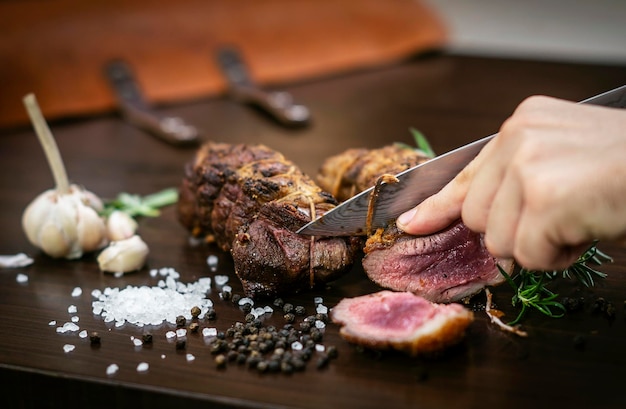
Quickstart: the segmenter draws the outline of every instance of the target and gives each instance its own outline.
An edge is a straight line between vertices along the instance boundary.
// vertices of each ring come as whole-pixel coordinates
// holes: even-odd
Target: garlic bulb
[[[51,169],[56,184],[55,189],[45,191],[29,204],[22,215],[22,227],[29,241],[52,257],[64,257],[70,259],[80,258],[86,252],[97,250],[105,245],[107,241],[104,221],[98,216],[98,211],[102,210],[102,203],[96,195],[75,185],[70,185],[62,159],[54,138],[40,110],[34,95],[30,94],[24,97],[23,101]]]
[[[114,241],[124,240],[133,236],[137,230],[138,226],[137,222],[128,213],[117,210],[111,213],[108,217],[106,223],[107,236],[109,240]]]
[[[111,242],[109,246],[101,252],[97,259],[100,269],[104,271],[115,273],[124,273],[140,269],[145,264],[149,251],[147,244],[137,235],[135,235],[127,239]]]
[[[70,185],[68,193],[61,193],[55,189],[45,191],[29,204],[23,213],[22,222],[23,229],[29,241],[52,257],[72,259],[80,258],[85,252],[90,252],[104,247],[107,242],[105,223],[98,213],[102,208],[102,203],[94,194],[75,185]]]

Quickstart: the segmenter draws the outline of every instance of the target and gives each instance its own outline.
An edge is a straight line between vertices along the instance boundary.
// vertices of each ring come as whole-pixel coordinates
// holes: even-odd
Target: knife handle
[[[106,64],[104,69],[106,78],[115,95],[123,116],[130,123],[148,132],[162,140],[170,144],[178,146],[187,145],[194,145],[198,143],[199,133],[195,127],[185,123],[180,117],[158,115],[146,102],[129,65],[121,60],[113,60]]]
[[[296,104],[290,94],[283,91],[271,92],[265,91],[255,84],[241,55],[238,50],[232,47],[220,47],[216,53],[216,60],[219,67],[227,80],[231,97],[238,102],[249,104],[258,107],[270,115],[281,124],[292,127],[306,126],[310,121],[310,112],[304,105]]]

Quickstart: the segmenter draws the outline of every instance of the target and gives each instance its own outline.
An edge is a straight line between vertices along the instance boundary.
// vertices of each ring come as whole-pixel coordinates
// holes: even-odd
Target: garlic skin
[[[124,212],[117,210],[111,213],[108,217],[106,223],[107,236],[110,241],[120,241],[132,237],[138,229],[138,223],[131,216]]]
[[[98,213],[102,208],[102,203],[96,195],[75,185],[70,185],[68,193],[61,193],[55,189],[45,191],[32,201],[25,210],[22,217],[22,227],[29,241],[50,256],[55,258],[78,259],[85,253],[97,250],[105,246],[107,242],[105,223]]]
[[[108,247],[101,252],[97,259],[100,270],[115,273],[125,273],[138,270],[144,266],[149,252],[148,245],[137,235],[123,240],[111,242]]]

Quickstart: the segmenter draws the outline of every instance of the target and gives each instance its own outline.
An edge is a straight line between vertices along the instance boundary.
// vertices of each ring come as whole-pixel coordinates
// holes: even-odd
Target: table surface
[[[492,327],[484,313],[478,311],[463,343],[436,357],[409,358],[400,353],[362,351],[342,340],[335,325],[326,327],[323,344],[336,346],[340,355],[321,371],[311,362],[304,372],[261,374],[233,364],[222,370],[216,369],[212,355],[202,336],[189,335],[186,352],[180,354],[164,334],[173,328],[165,324],[151,328],[155,339],[152,348],[134,348],[129,337],[141,335],[142,330],[129,324],[117,329],[91,312],[92,289],[157,284],[148,273],[149,268],[174,267],[185,283],[216,274],[229,274],[235,293],[242,293],[229,256],[210,246],[193,246],[177,221],[174,207],[166,208],[160,217],[140,220],[139,232],[151,249],[146,269],[119,278],[99,271],[93,255],[76,261],[54,260],[40,253],[26,241],[20,222],[22,210],[35,196],[53,185],[46,161],[31,128],[0,131],[0,226],[0,254],[27,253],[35,258],[31,267],[0,270],[0,376],[5,389],[2,407],[129,407],[164,407],[184,403],[210,403],[210,407],[353,407],[357,408],[522,407],[622,407],[626,401],[622,390],[625,378],[626,300],[626,249],[604,242],[599,247],[615,259],[601,268],[609,277],[590,290],[568,281],[559,282],[555,288],[562,296],[584,296],[585,309],[555,320],[532,312],[523,323],[530,336],[521,338]],[[254,110],[221,97],[158,108],[162,113],[179,115],[200,127],[208,139],[224,142],[262,143],[278,149],[312,175],[326,157],[352,147],[378,147],[394,142],[411,143],[410,126],[421,130],[439,153],[496,131],[518,103],[531,94],[545,94],[577,101],[624,84],[626,67],[584,65],[432,55],[391,66],[287,86],[287,90],[313,111],[313,125],[304,129],[285,129]],[[71,179],[107,199],[122,191],[143,194],[178,185],[194,150],[171,147],[132,127],[112,114],[51,124]],[[284,298],[311,311],[314,297],[319,295],[330,308],[342,298],[377,291],[357,263],[350,273],[323,289]],[[80,328],[102,333],[101,348],[93,348],[76,334],[60,334],[48,323],[55,319],[59,325],[69,320],[68,305],[77,305]],[[218,316],[214,324],[220,331],[245,318],[241,310],[228,302],[220,300],[214,287],[211,294]],[[511,290],[503,286],[494,289],[496,304],[512,317]],[[593,312],[593,302],[602,296],[617,307],[614,320]],[[219,257],[218,272],[210,272],[205,259],[212,254]],[[282,325],[281,313],[267,318],[266,324]],[[121,368],[114,376],[107,376],[106,368],[113,362]],[[149,372],[139,373],[136,369],[139,362],[149,362]],[[21,285],[15,278],[20,272],[30,279]],[[83,288],[81,297],[70,296],[76,286]],[[64,353],[65,343],[77,346],[73,352]],[[184,353],[192,353],[197,359],[188,362]]]

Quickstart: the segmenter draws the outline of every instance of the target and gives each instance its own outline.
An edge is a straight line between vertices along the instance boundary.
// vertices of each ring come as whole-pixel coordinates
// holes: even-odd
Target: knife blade
[[[375,201],[371,223],[373,229],[387,226],[390,222],[396,219],[399,215],[412,208],[440,190],[449,182],[476,156],[487,143],[498,134],[493,134],[455,149],[400,173],[396,175],[397,183],[385,183],[379,186]],[[375,188],[373,186],[342,203],[337,207],[305,225],[296,232],[300,234],[320,236],[336,236],[359,235],[365,234],[370,198]],[[581,104],[591,104],[609,107],[626,108],[626,85],[614,89],[579,102]]]

